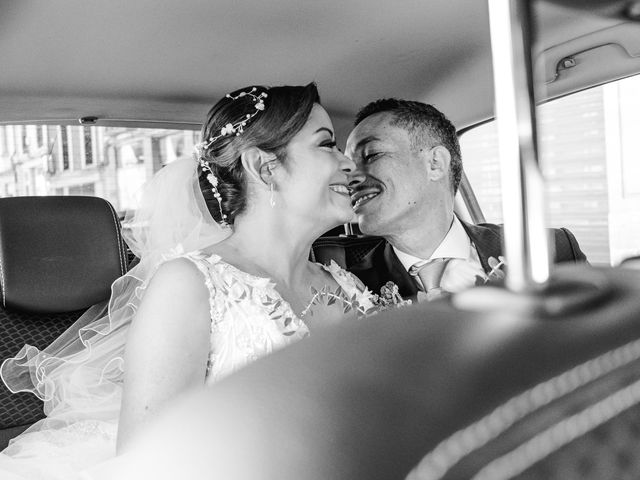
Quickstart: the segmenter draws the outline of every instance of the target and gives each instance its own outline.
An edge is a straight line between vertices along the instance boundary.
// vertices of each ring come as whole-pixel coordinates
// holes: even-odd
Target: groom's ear
[[[244,151],[241,155],[241,162],[248,176],[248,180],[251,182],[259,183],[267,185],[272,182],[271,178],[273,169],[278,158],[274,154],[268,153],[256,147],[252,147]]]
[[[428,168],[429,170],[429,177],[431,180],[438,181],[444,178],[448,178],[450,166],[451,158],[450,152],[443,146],[436,146],[431,149]]]

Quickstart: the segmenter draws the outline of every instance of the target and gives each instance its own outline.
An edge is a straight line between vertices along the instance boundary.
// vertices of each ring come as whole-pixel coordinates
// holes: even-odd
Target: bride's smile
[[[341,223],[349,222],[353,214],[350,200],[347,174],[354,169],[354,163],[337,148],[332,122],[322,106],[315,104],[307,122],[289,144],[284,165],[285,174],[278,184],[278,196],[282,199],[287,216],[296,219],[304,224],[312,220],[321,233]]]

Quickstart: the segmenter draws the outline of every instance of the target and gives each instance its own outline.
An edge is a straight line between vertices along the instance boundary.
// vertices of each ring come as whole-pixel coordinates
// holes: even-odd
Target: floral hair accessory
[[[226,98],[233,100],[249,96],[253,100],[255,112],[247,113],[240,121],[233,123],[228,123],[222,127],[218,135],[212,136],[196,145],[196,149],[198,150],[198,156],[201,157],[204,151],[212,145],[217,139],[231,135],[239,136],[243,131],[248,122],[260,112],[265,110],[265,106],[264,99],[268,97],[268,93],[264,92],[257,94],[257,87],[252,87],[251,91],[244,91],[235,96],[227,93]]]
[[[223,212],[221,195],[217,187],[218,185],[218,179],[213,172],[209,164],[201,156],[198,161],[203,170],[207,170],[209,172],[206,177],[212,188],[211,190],[214,196],[218,203],[219,210],[221,218],[220,225],[225,228],[230,226],[226,220],[228,216]]]

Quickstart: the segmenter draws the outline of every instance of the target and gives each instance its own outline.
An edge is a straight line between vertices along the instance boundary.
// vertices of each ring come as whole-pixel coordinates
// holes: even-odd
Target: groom
[[[502,276],[499,265],[502,253],[502,227],[492,224],[471,225],[458,219],[454,213],[454,199],[462,174],[462,162],[456,129],[442,113],[432,106],[420,102],[392,99],[381,99],[366,105],[357,115],[354,128],[347,141],[345,153],[355,162],[356,168],[350,175],[354,210],[363,233],[384,238],[367,256],[348,268],[376,293],[386,282],[393,281],[404,298],[415,298],[422,291],[420,298],[434,299],[445,292],[456,292],[496,275]],[[555,262],[587,261],[572,233],[563,228],[553,230],[555,237]]]

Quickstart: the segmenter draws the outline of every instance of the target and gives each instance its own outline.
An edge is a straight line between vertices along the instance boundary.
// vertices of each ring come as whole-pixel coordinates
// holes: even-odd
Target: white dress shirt
[[[441,281],[441,287],[445,290],[451,292],[457,292],[474,285],[476,275],[486,278],[476,248],[464,229],[459,219],[454,215],[451,227],[440,244],[427,260],[433,260],[439,258],[452,258],[446,268]],[[407,271],[415,263],[426,260],[401,251],[393,247],[394,252]],[[416,278],[419,287],[421,288],[420,280]]]

